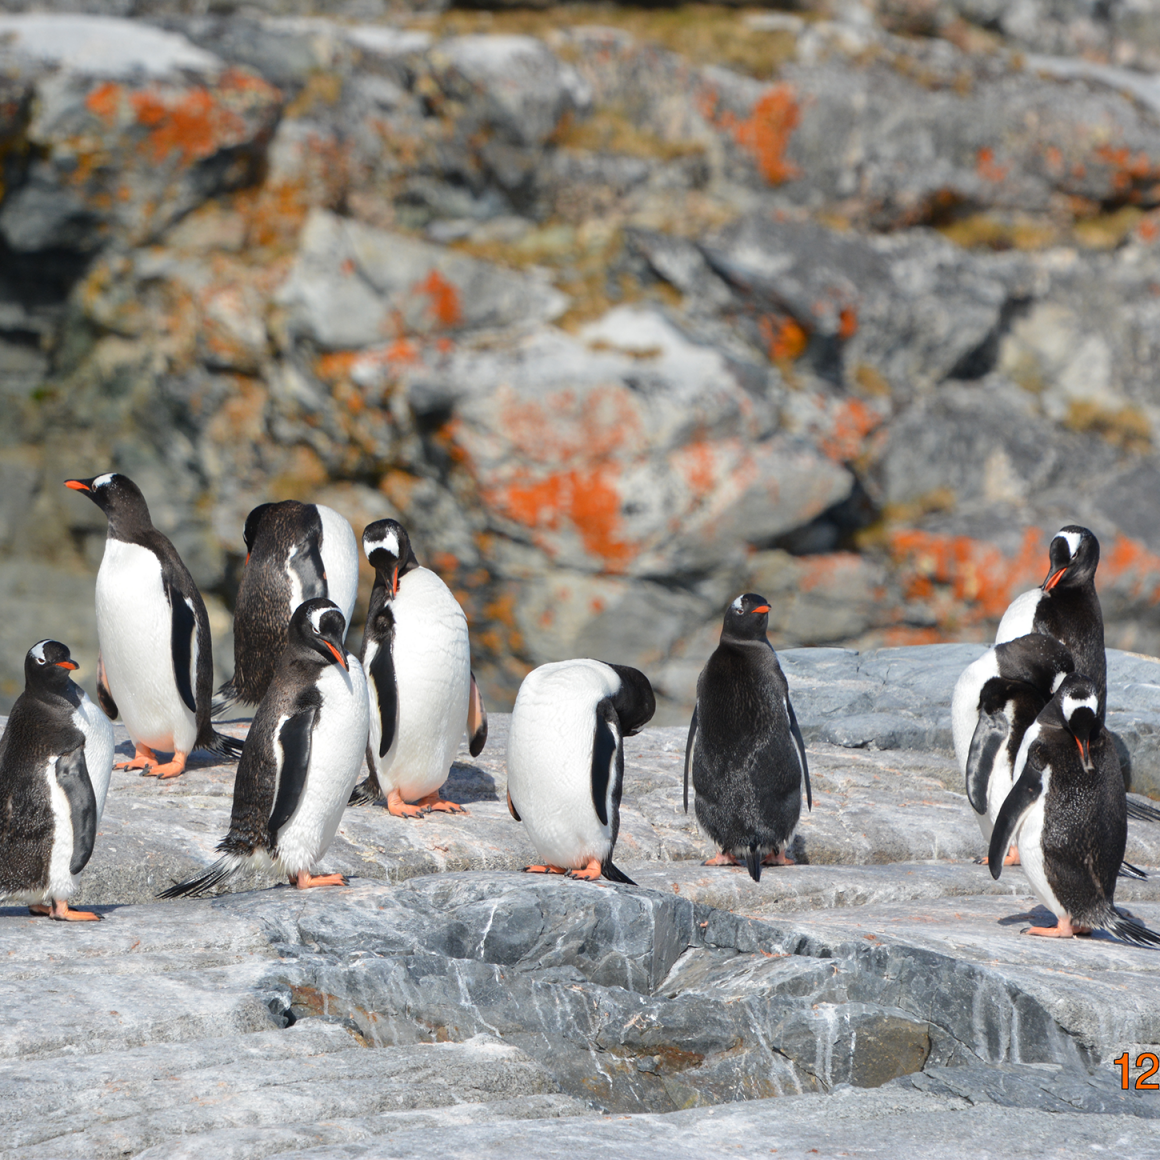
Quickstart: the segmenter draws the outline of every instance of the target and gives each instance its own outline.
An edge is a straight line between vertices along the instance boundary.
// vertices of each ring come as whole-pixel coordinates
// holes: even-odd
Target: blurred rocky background
[[[641,666],[654,679],[661,723],[681,721],[728,600],[745,589],[769,596],[774,644],[903,644],[988,637],[1010,597],[1044,579],[1048,538],[1064,522],[1089,524],[1103,543],[1099,582],[1111,647],[1160,653],[1159,465],[1154,444],[1160,410],[1160,6],[1141,0],[806,0],[767,7],[490,4],[491,11],[432,3],[185,0],[0,1],[0,709],[20,691],[23,652],[42,635],[63,638],[94,673],[93,576],[103,548],[104,516],[60,482],[114,468],[134,476],[208,597],[221,677],[232,668],[229,613],[243,556],[242,520],[257,502],[292,497],[331,503],[356,525],[392,514],[410,527],[419,555],[455,589],[472,622],[476,669],[492,706],[505,708],[530,665],[581,653]]]

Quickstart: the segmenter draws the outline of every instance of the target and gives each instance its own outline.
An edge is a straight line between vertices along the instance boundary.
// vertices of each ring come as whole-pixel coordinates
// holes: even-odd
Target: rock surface
[[[760,1140],[789,1155],[888,1148],[900,1156],[989,1154],[997,1138],[1013,1156],[1053,1155],[1061,1131],[1069,1150],[1113,1146],[1138,1157],[1156,1156],[1154,1093],[1121,1089],[1118,1057],[1128,1052],[1133,1083],[1139,1056],[1160,1046],[1156,955],[1100,936],[1061,942],[1021,937],[1035,904],[1018,867],[995,880],[972,860],[984,849],[950,749],[947,707],[953,682],[979,645],[881,650],[791,650],[781,655],[808,747],[815,800],[793,848],[797,866],[767,869],[757,884],[742,871],[701,866],[712,849],[681,809],[684,728],[650,728],[626,742],[626,781],[617,861],[639,884],[628,888],[515,873],[534,853],[505,805],[506,714],[492,715],[489,746],[474,760],[462,749],[445,792],[470,813],[404,822],[373,806],[347,810],[324,868],[348,873],[352,885],[300,893],[259,877],[216,899],[155,902],[156,891],[208,864],[227,826],[234,770],[197,760],[173,783],[116,772],[81,896],[105,921],[65,926],[0,907],[6,953],[0,961],[0,1122],[12,1157],[371,1155],[604,1154],[687,1155]],[[1160,683],[1160,662],[1111,653],[1108,707],[1135,769],[1152,765],[1151,694]],[[1127,858],[1152,872],[1148,882],[1120,880],[1117,902],[1160,929],[1160,827],[1131,821]]]
[[[789,10],[633,8],[535,5],[483,14],[435,0],[191,5],[180,0],[1,0],[0,34],[0,552],[0,709],[18,694],[22,655],[38,636],[62,637],[91,673],[96,661],[92,620],[75,615],[99,558],[104,525],[59,483],[115,467],[135,477],[209,598],[222,681],[247,511],[262,500],[319,499],[362,524],[390,515],[407,522],[420,554],[459,594],[474,628],[475,668],[493,707],[506,708],[529,665],[605,651],[656,673],[660,723],[687,717],[697,671],[729,598],[755,588],[774,601],[777,644],[869,647],[988,637],[1010,598],[1044,578],[1047,539],[1064,522],[1088,524],[1104,544],[1099,580],[1111,646],[1160,654],[1155,368],[1160,352],[1160,88],[1160,20],[1150,6],[1067,0],[801,0]]]

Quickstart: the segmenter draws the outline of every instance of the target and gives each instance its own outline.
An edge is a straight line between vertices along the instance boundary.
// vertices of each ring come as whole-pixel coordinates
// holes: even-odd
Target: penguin
[[[369,724],[369,708],[365,677],[360,662],[344,648],[345,622],[340,610],[329,599],[315,598],[301,603],[290,620],[285,649],[266,693],[255,714],[237,770],[229,832],[217,848],[224,855],[202,875],[170,887],[158,896],[164,898],[203,894],[228,881],[245,867],[276,869],[298,888],[347,884],[343,874],[314,874],[314,868],[332,843],[365,754]]]
[[[720,642],[698,677],[696,702],[688,733],[684,777],[684,807],[687,814],[690,772],[696,793],[695,810],[699,826],[722,850],[704,865],[745,865],[754,881],[759,881],[762,865],[792,865],[785,852],[799,823],[803,793],[809,809],[813,807],[805,747],[788,694],[788,684],[766,635],[769,605],[765,598],[753,592],[738,596],[726,610]]]
[[[25,658],[26,688],[13,706],[0,746],[0,897],[30,903],[30,912],[61,921],[96,921],[100,915],[71,909],[68,904],[94,848],[99,810],[95,791],[86,766],[86,735],[74,722],[76,709],[64,691],[76,666],[66,648],[53,640],[34,645]],[[106,753],[111,767],[112,747]]]
[[[363,532],[363,550],[376,571],[360,655],[367,674],[371,721],[367,754],[368,778],[356,788],[351,804],[365,804],[386,796],[386,807],[392,815],[414,818],[432,811],[466,813],[463,807],[439,797],[465,727],[468,733],[470,754],[476,757],[487,740],[487,717],[471,668],[467,619],[452,593],[435,573],[419,565],[404,527],[393,519],[384,519],[368,525]]]
[[[985,840],[989,841],[999,811],[1014,782],[1013,771],[1023,736],[1066,677],[1076,670],[1070,650],[1054,638],[1037,632],[995,646],[965,669],[955,685],[952,702],[952,728],[956,758],[965,777],[967,795]],[[1007,864],[1018,864],[1018,851],[1014,849],[1007,854]]]
[[[96,615],[101,654],[98,682],[102,708],[120,713],[135,747],[135,757],[116,768],[141,769],[145,775],[166,778],[182,774],[189,753],[198,747],[228,758],[237,758],[243,743],[216,731],[210,720],[213,668],[208,617],[200,592],[171,542],[153,526],[144,496],[130,478],[114,472],[91,478],[67,480],[65,486],[86,494],[108,517],[108,536],[96,583]],[[153,749],[173,752],[171,761],[160,765]]]
[[[96,797],[97,822],[99,823],[110,782],[115,746],[112,722],[89,698],[83,689],[70,679],[70,674],[78,668],[67,647],[59,641],[45,639],[34,644],[26,655],[24,668],[27,692],[47,704],[67,713],[72,723],[84,735],[86,768]],[[0,740],[0,757],[3,752],[5,734]]]
[[[286,641],[286,629],[293,611],[307,598],[332,598],[349,624],[357,592],[358,550],[351,524],[331,508],[290,500],[259,505],[248,514],[243,533],[247,556],[236,601],[234,623],[234,676],[219,689],[212,711],[216,716],[238,702],[256,705],[262,700]]]
[[[1049,547],[1049,571],[1042,585],[1018,596],[1004,612],[994,642],[1000,644],[1031,633],[1043,633],[1063,643],[1073,655],[1076,672],[1087,674],[1096,683],[1101,721],[1106,710],[1106,659],[1102,613],[1094,580],[1100,556],[1099,541],[1089,529],[1075,525],[1066,525],[1054,536]]]
[[[623,738],[639,732],[655,713],[655,697],[647,677],[636,669],[586,658],[545,664],[533,670],[522,682],[512,713],[507,749],[508,805],[514,820],[522,823],[544,864],[525,867],[527,872],[556,873],[587,880],[604,879],[636,885],[611,862],[618,834],[624,770]]]
[[[1133,944],[1160,947],[1160,936],[1114,906],[1114,890],[1126,843],[1127,825],[1126,797],[1118,758],[1100,717],[1097,683],[1085,674],[1075,673],[1065,678],[1024,736],[1016,766],[1017,781],[999,811],[990,840],[989,869],[996,881],[1002,872],[1004,852],[1013,838],[1018,841],[1023,869],[1038,899],[1058,917],[1056,927],[1030,927],[1027,934],[1065,938],[1102,928]]]

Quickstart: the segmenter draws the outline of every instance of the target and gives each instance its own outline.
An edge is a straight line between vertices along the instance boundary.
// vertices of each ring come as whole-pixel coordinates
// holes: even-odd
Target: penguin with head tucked
[[[445,781],[465,727],[468,733],[470,754],[478,755],[487,739],[487,718],[471,669],[467,619],[453,594],[435,573],[419,565],[405,529],[396,520],[386,519],[371,523],[363,532],[363,549],[376,571],[360,656],[367,674],[371,717],[367,756],[368,778],[357,789],[351,803],[364,804],[385,796],[388,812],[402,817],[418,817],[431,811],[466,813],[460,805],[440,798],[439,791]]]
[[[698,678],[696,703],[689,729],[685,765],[685,809],[687,813],[690,772],[696,793],[695,808],[699,826],[722,850],[705,865],[745,865],[754,881],[760,881],[761,866],[793,864],[785,853],[800,819],[802,798],[813,808],[805,746],[789,699],[788,684],[766,635],[769,605],[763,596],[748,592],[736,598],[726,611],[720,643]]]
[[[242,742],[217,732],[210,720],[213,671],[208,614],[195,583],[170,540],[154,528],[145,499],[136,484],[123,474],[109,473],[88,479],[67,480],[65,485],[88,496],[108,518],[108,536],[96,584],[96,618],[101,651],[100,691],[102,707],[120,714],[136,748],[135,757],[117,768],[140,769],[149,776],[172,777],[182,773],[189,753],[199,748],[227,757],[238,757]],[[153,749],[172,752],[171,762],[160,764]]]
[[[549,663],[534,669],[522,682],[512,713],[507,752],[509,811],[524,827],[544,864],[526,867],[531,872],[567,873],[570,877],[633,883],[611,862],[618,834],[624,770],[623,738],[637,733],[655,713],[655,699],[648,679],[637,669],[586,659]]]
[[[310,599],[299,605],[290,622],[286,646],[268,690],[254,717],[236,774],[230,831],[217,848],[224,855],[202,875],[167,889],[159,897],[168,898],[205,893],[228,881],[244,867],[274,867],[299,888],[346,883],[342,874],[316,875],[313,870],[333,840],[365,754],[369,717],[366,683],[360,662],[344,648],[345,622],[338,608],[327,599]]]
[[[1068,675],[1026,733],[1017,760],[1015,784],[1002,805],[991,836],[989,866],[993,878],[1001,877],[1004,853],[1012,840],[1018,840],[1022,868],[1039,900],[1058,917],[1056,927],[1031,927],[1027,934],[1065,938],[1100,928],[1137,945],[1160,946],[1160,936],[1114,906],[1114,891],[1126,844],[1127,818],[1125,794],[1119,761],[1100,717],[1097,684],[1084,674]]]
[[[86,763],[86,735],[76,723],[77,710],[68,693],[69,673],[77,668],[66,647],[54,641],[41,641],[30,650],[25,661],[26,687],[14,705],[0,745],[0,897],[30,903],[30,911],[64,921],[97,920],[98,914],[70,909],[68,901],[79,885],[77,878],[92,856],[100,810]],[[112,755],[111,735],[107,745],[98,735],[92,745],[94,757],[101,762],[103,775],[102,800],[107,787]]]
[[[1106,702],[1106,658],[1102,612],[1094,580],[1100,556],[1099,541],[1089,529],[1069,524],[1056,533],[1049,546],[1049,571],[1042,585],[1017,597],[1003,614],[996,636],[996,645],[1033,633],[1047,634],[1065,645],[1074,659],[1076,672],[1086,674],[1095,682],[1098,693],[1099,716],[1103,718]]]
[[[358,550],[351,525],[338,513],[325,506],[290,500],[259,505],[248,514],[243,534],[248,553],[237,595],[234,622],[234,676],[219,689],[213,708],[216,715],[238,702],[257,705],[263,699],[286,641],[287,626],[295,609],[306,599],[329,598],[336,602],[348,626],[357,590]]]

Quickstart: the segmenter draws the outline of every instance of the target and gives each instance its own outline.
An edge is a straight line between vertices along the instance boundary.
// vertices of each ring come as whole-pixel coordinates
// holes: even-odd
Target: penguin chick
[[[224,855],[202,875],[169,888],[158,896],[164,898],[203,894],[228,881],[244,867],[274,867],[299,888],[346,883],[342,874],[316,875],[312,871],[333,840],[365,753],[369,717],[366,684],[360,662],[344,648],[345,622],[338,608],[327,599],[311,599],[298,606],[289,624],[287,644],[270,685],[254,717],[237,770],[229,833],[217,847]]]
[[[799,822],[803,792],[809,809],[812,801],[805,747],[788,694],[788,684],[766,635],[769,605],[763,596],[748,592],[736,598],[726,611],[720,643],[698,678],[696,703],[690,725],[686,750],[684,804],[687,813],[690,771],[696,793],[695,808],[699,826],[723,851],[705,865],[745,865],[754,881],[759,881],[762,865],[792,865],[785,853]]]
[[[1099,561],[1100,549],[1098,540],[1088,528],[1068,524],[1054,536],[1049,547],[1049,570],[1042,585],[1018,596],[1003,614],[996,636],[996,645],[1032,633],[1047,634],[1065,645],[1074,659],[1076,672],[1087,674],[1096,683],[1100,719],[1104,716],[1106,701],[1106,658],[1102,612],[1094,581]]]
[[[618,834],[624,770],[623,738],[637,733],[655,713],[655,700],[649,680],[636,669],[584,658],[542,665],[524,677],[513,709],[507,750],[508,806],[515,820],[521,821],[544,864],[525,867],[529,872],[566,873],[571,877],[595,880],[602,876],[611,881],[634,884],[611,862]]]
[[[243,533],[247,556],[236,600],[234,622],[234,676],[220,688],[212,710],[216,716],[238,702],[258,705],[264,696],[286,641],[287,626],[295,609],[306,599],[331,598],[340,609],[348,625],[357,589],[358,551],[352,528],[342,516],[328,507],[289,500],[259,505],[248,514]]]
[[[147,776],[172,777],[182,774],[189,753],[198,747],[227,758],[237,758],[243,743],[216,731],[211,721],[213,667],[208,616],[197,586],[170,540],[153,526],[144,496],[132,480],[115,472],[87,479],[67,480],[65,486],[86,494],[108,517],[108,536],[96,584],[96,618],[101,651],[101,671],[108,698],[119,710],[136,750],[134,758],[116,768],[141,769]],[[160,764],[153,749],[172,752],[171,762]]]
[[[1002,856],[1012,838],[1018,839],[1022,867],[1037,897],[1059,919],[1056,927],[1030,927],[1028,934],[1051,937],[1069,937],[1100,928],[1139,946],[1160,946],[1160,936],[1114,906],[1114,891],[1126,844],[1127,820],[1125,792],[1118,757],[1100,718],[1097,684],[1084,674],[1068,675],[1025,735],[1016,766],[1017,781],[1001,807],[991,836],[989,869],[997,881],[1002,871]]]
[[[481,752],[487,736],[487,718],[471,668],[467,621],[462,609],[441,578],[418,563],[405,528],[393,519],[372,522],[363,532],[363,549],[377,574],[370,598],[361,656],[367,674],[371,721],[367,755],[368,777],[356,790],[352,804],[364,804],[386,796],[386,809],[396,816],[419,817],[430,811],[467,813],[462,807],[439,796],[465,728],[472,757]]]
[[[49,640],[34,645],[25,659],[26,688],[13,706],[0,746],[0,897],[30,903],[30,911],[63,921],[94,921],[101,917],[93,912],[72,910],[67,903],[79,885],[77,877],[91,859],[100,809],[86,766],[85,735],[74,722],[75,707],[63,692],[76,665],[63,645]],[[107,754],[111,765],[112,745]]]

